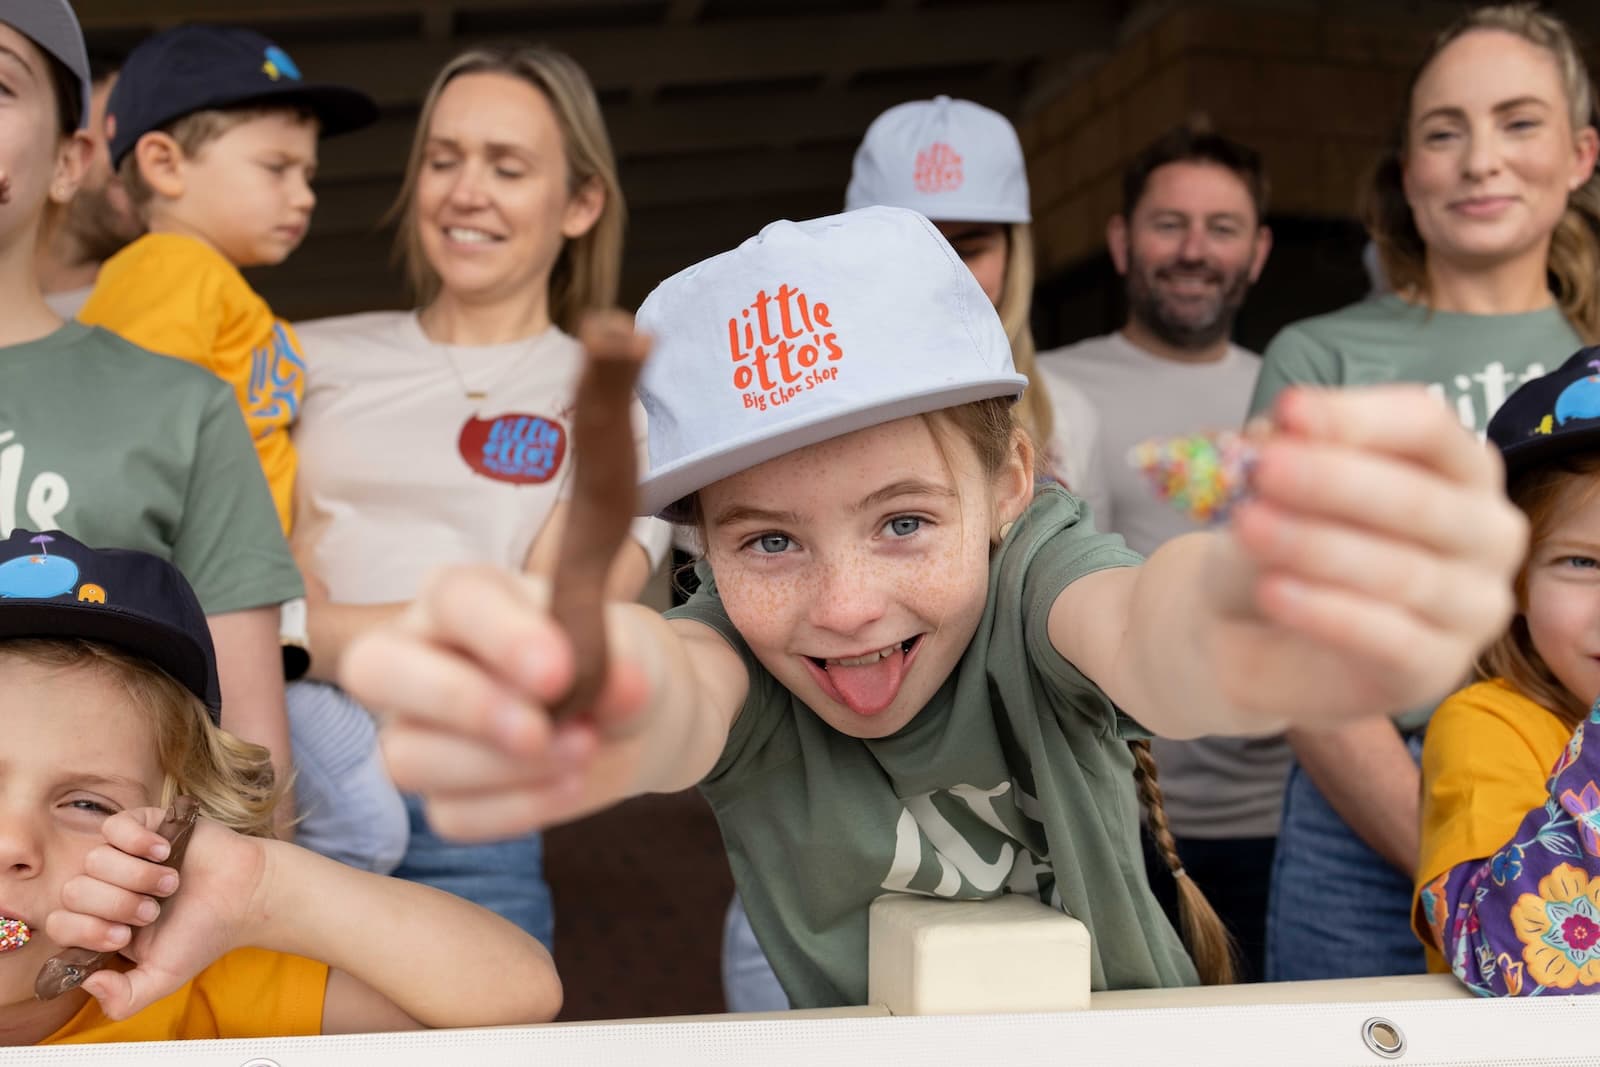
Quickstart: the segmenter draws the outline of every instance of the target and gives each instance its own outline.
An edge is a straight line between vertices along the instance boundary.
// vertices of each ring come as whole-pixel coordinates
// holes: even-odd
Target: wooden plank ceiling
[[[1121,0],[787,0],[213,0],[75,0],[91,46],[124,49],[151,31],[187,20],[250,24],[284,45],[310,79],[345,81],[374,95],[384,112],[377,127],[326,143],[318,182],[320,203],[308,240],[289,262],[254,279],[277,307],[294,318],[406,304],[406,293],[389,261],[392,236],[379,222],[395,194],[422,95],[438,67],[464,46],[490,40],[521,39],[546,43],[578,58],[596,84],[617,152],[630,214],[623,300],[635,304],[662,276],[730,246],[776,217],[810,217],[840,209],[854,147],[871,118],[895,102],[942,93],[974,99],[1014,116],[1037,91],[1107,54],[1122,27],[1162,5]]]

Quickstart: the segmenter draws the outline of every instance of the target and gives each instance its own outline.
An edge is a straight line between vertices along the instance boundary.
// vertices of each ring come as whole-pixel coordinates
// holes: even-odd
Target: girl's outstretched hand
[[[1219,551],[1234,557],[1216,570],[1225,633],[1217,643],[1220,675],[1240,708],[1261,702],[1251,695],[1296,693],[1304,715],[1300,723],[1401,710],[1437,700],[1465,679],[1478,652],[1506,628],[1513,610],[1512,580],[1527,547],[1527,522],[1506,498],[1499,454],[1464,430],[1446,406],[1418,386],[1384,386],[1341,390],[1291,389],[1278,398],[1270,431],[1259,435],[1252,497],[1239,506]]]
[[[576,818],[622,798],[627,791],[611,779],[612,762],[599,758],[607,749],[629,744],[629,728],[646,703],[647,687],[643,671],[630,660],[612,656],[599,697],[584,714],[558,719],[550,713],[571,689],[575,670],[571,643],[547,613],[548,589],[543,580],[487,567],[461,567],[438,571],[396,624],[370,632],[349,648],[341,667],[341,684],[381,718],[380,740],[391,777],[401,789],[422,794],[432,828],[457,841],[501,838]]]
[[[62,886],[62,907],[46,917],[45,933],[55,944],[121,954],[136,964],[131,970],[107,967],[89,976],[81,987],[97,998],[107,1017],[123,1020],[175,991],[228,951],[250,944],[250,926],[266,873],[267,862],[262,840],[245,837],[202,818],[197,825],[181,873],[164,865],[170,845],[156,830],[169,812],[160,807],[125,810],[107,818],[101,828],[106,841],[89,852],[83,872]]]

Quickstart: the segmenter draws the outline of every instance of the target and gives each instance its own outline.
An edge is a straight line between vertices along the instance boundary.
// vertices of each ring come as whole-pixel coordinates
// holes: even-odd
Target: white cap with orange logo
[[[992,397],[1021,395],[1028,380],[1014,370],[1008,338],[990,301],[949,245],[921,214],[897,208],[874,208],[802,222],[776,221],[735,249],[697,264],[660,283],[638,310],[638,327],[653,336],[653,349],[638,388],[648,416],[650,466],[639,487],[639,513],[682,519],[672,505],[713,482],[803,447],[888,421]]]
[[[1009,223],[1030,223],[1029,189],[1022,148],[1014,128],[1002,114],[972,102],[940,96],[932,100],[907,102],[890,108],[872,122],[855,156],[844,208],[849,211],[877,204],[917,210],[934,221]]]

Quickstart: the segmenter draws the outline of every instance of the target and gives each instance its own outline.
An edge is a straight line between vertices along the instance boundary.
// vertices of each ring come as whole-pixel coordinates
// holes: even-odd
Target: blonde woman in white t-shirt
[[[554,565],[572,465],[569,417],[582,355],[572,335],[584,309],[615,302],[621,255],[624,208],[610,144],[591,85],[580,67],[565,55],[536,47],[469,50],[444,66],[425,101],[399,202],[400,246],[421,305],[417,311],[368,313],[302,325],[309,386],[295,437],[300,456],[295,544],[307,577],[313,682],[292,698],[296,717],[357,726],[346,745],[353,759],[373,753],[370,716],[349,716],[350,699],[330,684],[346,646],[361,633],[404,612],[434,567],[473,562],[502,570],[546,572]],[[483,845],[449,845],[433,834],[412,807],[407,851],[394,873],[438,886],[492,908],[549,943],[551,913],[537,836]],[[667,547],[666,525],[643,519],[613,567],[612,592],[627,599],[637,595]]]

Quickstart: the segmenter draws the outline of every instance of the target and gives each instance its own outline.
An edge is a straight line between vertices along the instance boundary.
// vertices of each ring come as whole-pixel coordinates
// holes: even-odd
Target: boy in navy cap
[[[272,496],[282,534],[290,532],[296,459],[290,435],[305,389],[303,357],[295,333],[246,282],[240,268],[279,264],[301,243],[311,217],[318,139],[358,129],[377,118],[376,104],[354,89],[308,83],[286,52],[261,35],[240,27],[186,25],[153,35],[128,55],[106,106],[106,134],[112,161],[149,232],[106,262],[79,319],[114,331],[136,345],[202,366],[232,386]],[[409,831],[400,797],[382,775],[375,752],[347,774],[299,774],[300,839],[311,847],[372,870],[394,866]],[[307,772],[341,756],[325,749],[341,731],[328,723],[320,742],[293,726],[294,702],[263,677],[259,686],[274,686],[279,719],[288,725],[298,769]],[[284,603],[278,625],[285,677],[296,678],[307,669],[304,600]],[[348,729],[370,729],[363,713]]]
[[[305,83],[292,59],[269,40],[244,28],[186,25],[152,36],[129,55],[107,105],[107,132],[112,159],[150,232],[107,262],[79,318],[86,323],[104,326],[153,351],[198,363],[232,384],[250,429],[285,532],[290,528],[295,457],[289,434],[304,391],[303,360],[293,331],[245,281],[239,268],[280,264],[304,239],[315,200],[310,183],[316,167],[318,138],[351,131],[376,120],[376,105],[354,89]]]

